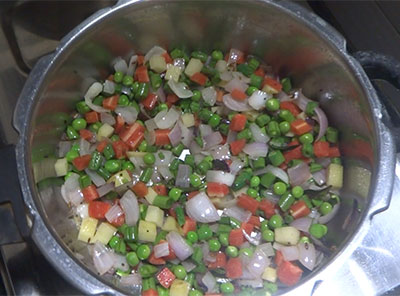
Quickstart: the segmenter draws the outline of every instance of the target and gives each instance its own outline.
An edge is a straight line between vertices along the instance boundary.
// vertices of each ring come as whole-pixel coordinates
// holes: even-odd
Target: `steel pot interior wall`
[[[327,261],[347,245],[361,220],[371,198],[368,194],[369,182],[375,171],[377,141],[374,118],[365,92],[340,51],[317,32],[296,17],[296,12],[289,13],[274,4],[258,1],[140,1],[112,11],[85,29],[58,55],[41,87],[40,97],[36,100],[34,110],[29,120],[31,133],[30,144],[31,159],[34,179],[40,186],[33,188],[36,203],[42,217],[63,248],[95,274],[86,244],[77,241],[77,228],[71,210],[64,202],[59,192],[59,185],[42,180],[55,175],[53,165],[57,155],[57,144],[64,130],[67,118],[94,79],[104,79],[113,71],[109,63],[118,56],[129,57],[133,52],[144,53],[154,45],[160,45],[166,48],[184,47],[189,50],[200,49],[207,51],[217,48],[224,50],[234,47],[256,55],[270,65],[281,77],[292,76],[294,86],[302,89],[307,96],[320,101],[331,123],[340,129],[345,168],[345,184],[342,194],[343,201],[339,214],[329,225],[329,234],[324,240]],[[102,278],[111,285],[115,284],[111,278]]]

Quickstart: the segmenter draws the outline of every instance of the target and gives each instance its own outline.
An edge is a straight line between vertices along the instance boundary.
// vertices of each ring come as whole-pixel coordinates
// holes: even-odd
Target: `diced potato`
[[[329,164],[327,171],[327,184],[328,186],[332,186],[333,188],[338,189],[342,187],[343,185],[343,166],[339,164],[338,164],[333,163]]]
[[[95,235],[91,241],[92,243],[96,243],[94,242],[98,241],[104,244],[104,245],[108,244],[108,243],[113,235],[116,233],[117,229],[113,226],[110,224],[106,222],[102,222],[104,223],[101,223],[97,230]]]
[[[297,244],[300,238],[300,231],[295,228],[290,226],[285,226],[287,227],[282,227],[275,229],[275,241],[282,244],[287,245],[292,245],[292,246]]]
[[[224,60],[219,60],[216,64],[215,68],[221,73],[226,71],[227,69],[227,62]]]
[[[168,64],[167,67],[167,71],[165,75],[165,79],[167,80],[171,80],[171,79],[175,81],[176,82],[178,82],[180,76],[182,71],[178,66],[175,66],[171,64]]]
[[[190,77],[194,74],[201,71],[203,66],[203,64],[199,59],[191,58],[186,68],[184,73],[188,76]]]
[[[158,207],[150,205],[151,206],[148,206],[146,214],[145,221],[155,223],[158,227],[162,227],[164,218],[164,212]]]
[[[98,221],[97,219],[89,217],[88,217],[84,219],[83,219],[81,224],[78,236],[78,240],[85,242],[89,242],[93,237],[96,231],[96,229]]]
[[[266,85],[262,88],[262,92],[263,91],[270,94],[277,94],[279,91],[275,89],[268,85]]]
[[[275,268],[270,267],[266,267],[262,275],[262,279],[263,279],[270,282],[276,282],[277,278],[277,272]]]
[[[195,122],[194,115],[190,113],[186,113],[181,116],[181,119],[183,123],[187,128],[191,127],[195,125]]]
[[[171,285],[169,293],[170,296],[187,296],[189,292],[190,288],[190,284],[189,283],[182,280],[176,279],[175,279]]]
[[[140,220],[138,228],[138,232],[139,240],[146,242],[155,242],[156,236],[157,235],[156,224],[152,222],[148,222],[143,220]]]
[[[176,221],[174,217],[170,216],[168,216],[165,220],[165,221],[161,229],[165,231],[174,231],[179,232],[178,227],[177,221]]]
[[[64,176],[68,173],[68,162],[66,158],[61,158],[63,159],[58,159],[55,164],[55,169],[57,177]]]
[[[120,186],[129,182],[132,180],[130,175],[127,170],[123,170],[113,175],[107,182],[108,183],[114,182],[116,187]]]
[[[145,197],[147,201],[151,204],[153,204],[154,200],[157,195],[157,194],[150,186],[148,189],[148,192]]]
[[[164,57],[163,57],[159,55],[155,55],[151,57],[149,61],[150,68],[154,71],[158,73],[160,73],[164,72],[167,68],[167,66]]]
[[[96,137],[97,141],[100,141],[104,139],[104,138],[108,138],[113,134],[114,130],[114,128],[110,125],[106,123],[104,123],[99,129]]]

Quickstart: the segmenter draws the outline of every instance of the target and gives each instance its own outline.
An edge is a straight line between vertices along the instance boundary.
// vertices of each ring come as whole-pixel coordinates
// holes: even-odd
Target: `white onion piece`
[[[244,163],[238,158],[235,158],[232,162],[230,166],[230,173],[234,175],[235,175],[244,167]]]
[[[183,267],[184,267],[187,272],[191,272],[195,267],[196,269],[196,264],[192,263],[194,262],[186,261],[184,261],[181,263]]]
[[[90,144],[89,142],[82,138],[79,141],[79,152],[81,156],[84,155],[89,154]]]
[[[243,149],[243,152],[249,155],[250,158],[255,159],[259,157],[266,157],[268,153],[268,147],[266,143],[261,143],[253,142],[255,143],[246,144]]]
[[[172,146],[174,147],[178,145],[179,144],[181,140],[182,132],[180,127],[178,123],[176,123],[174,127],[170,132],[168,135],[170,141]]]
[[[318,186],[321,186],[326,183],[326,170],[325,169],[312,173],[312,175],[314,180]]]
[[[188,87],[185,83],[181,82],[176,82],[172,79],[171,78],[168,82],[168,84],[172,91],[180,98],[188,98],[193,96],[193,93]]]
[[[304,266],[311,271],[313,270],[316,264],[316,251],[314,245],[311,243],[304,242],[299,242],[297,246],[299,254],[299,260],[302,264]]]
[[[229,109],[233,111],[237,111],[241,112],[248,111],[252,110],[252,107],[248,104],[248,100],[240,101],[233,99],[231,95],[229,94],[227,94],[223,96],[223,102],[225,106]]]
[[[144,123],[146,127],[147,130],[149,131],[153,131],[158,128],[157,127],[157,126],[154,119],[152,118],[150,119],[145,121]]]
[[[122,276],[120,280],[120,284],[123,286],[127,286],[136,288],[142,285],[142,279],[139,273],[133,273],[135,274],[131,274],[124,276]]]
[[[257,248],[263,251],[264,253],[267,257],[271,257],[275,255],[275,252],[273,248],[271,243],[266,243],[259,245]]]
[[[128,64],[128,68],[126,72],[126,75],[133,76],[134,73],[136,68],[138,56],[137,55],[133,55],[130,59]]]
[[[319,125],[319,132],[317,137],[316,140],[317,141],[324,135],[328,126],[328,121],[324,111],[319,107],[317,107],[314,109],[316,116],[316,120],[318,121]]]
[[[103,92],[106,94],[110,95],[114,94],[115,90],[115,86],[114,82],[113,82],[109,80],[105,80],[105,82],[103,84]]]
[[[193,128],[188,128],[180,121],[178,121],[179,125],[179,126],[181,129],[181,140],[182,144],[186,147],[189,147],[192,141],[194,136],[193,133]]]
[[[125,214],[125,223],[130,226],[132,226],[136,224],[139,218],[139,207],[137,199],[134,193],[130,190],[127,190],[120,200],[120,204]]]
[[[258,248],[256,248],[256,250],[247,266],[248,271],[257,278],[259,278],[262,274],[267,266],[270,264],[270,260],[262,250]]]
[[[100,117],[101,123],[105,124],[106,123],[110,125],[114,125],[116,122],[115,117],[108,113],[100,113]]]
[[[250,218],[252,215],[252,213],[251,212],[237,206],[233,206],[229,208],[227,208],[224,210],[224,214],[229,217],[232,217],[240,221],[241,222],[247,222]]]
[[[212,170],[208,170],[206,176],[206,181],[209,182],[213,182],[220,183],[224,184],[228,186],[232,186],[233,183],[235,178],[235,175],[222,171]]]
[[[205,192],[200,192],[192,198],[186,202],[186,211],[189,217],[198,222],[205,223],[209,223],[219,221],[220,217],[215,207],[208,197]]]
[[[107,183],[106,182],[100,175],[99,176],[96,172],[89,169],[85,169],[86,174],[88,175],[96,187],[99,187]]]
[[[159,258],[170,255],[169,246],[168,242],[163,242],[165,243],[160,243],[154,246],[153,251],[154,249],[154,254],[155,258]]]
[[[161,48],[162,47],[156,45],[149,50],[144,57],[144,63],[145,63],[151,59],[151,57],[156,56],[163,55],[166,51],[165,49]]]
[[[287,172],[288,172],[289,180],[291,185],[294,186],[300,185],[307,181],[311,176],[310,170],[308,164],[304,163],[306,162],[301,162],[301,163],[297,165],[294,167],[289,168]]]
[[[297,246],[283,246],[280,250],[282,253],[284,260],[288,261],[292,261],[300,259],[299,258],[299,250]]]
[[[167,182],[172,179],[174,178],[174,176],[171,171],[170,171],[168,167],[164,166],[160,166],[159,168],[158,166],[158,170],[162,176]]]
[[[203,99],[208,105],[213,106],[215,105],[217,96],[217,93],[214,87],[212,86],[205,88],[201,90],[202,97]]]
[[[256,90],[249,98],[249,105],[255,109],[255,110],[259,110],[263,108],[265,108],[265,104],[268,99],[272,97],[272,95],[266,93],[266,92],[260,90]]]
[[[213,158],[213,159],[220,160],[230,159],[230,151],[229,146],[225,144],[226,145],[220,145],[210,149],[210,153]]]
[[[255,289],[263,287],[263,280],[261,279],[248,279],[244,280],[239,280],[239,285],[242,286],[247,286],[251,287]]]
[[[296,219],[290,223],[290,226],[294,227],[300,231],[307,233],[309,232],[309,229],[311,225],[312,221],[312,219],[308,217],[304,217]]]
[[[170,108],[167,112],[167,110],[163,110],[158,113],[154,118],[154,120],[156,124],[159,129],[167,129],[172,127],[176,122],[179,118],[179,114],[174,108]]]
[[[64,157],[67,153],[71,149],[72,143],[71,141],[60,141],[58,145],[58,156],[60,157]]]
[[[175,184],[178,187],[187,188],[190,186],[190,182],[189,177],[191,172],[191,168],[189,165],[181,164],[178,167],[178,169]]]
[[[318,219],[318,223],[325,224],[329,222],[337,213],[340,207],[340,204],[338,203],[333,206],[332,211],[325,215],[319,217]]]
[[[162,166],[167,166],[171,163],[172,153],[171,151],[167,150],[159,150],[158,152],[154,153],[155,157],[155,161],[154,165],[157,167]],[[163,158],[160,157],[160,153],[163,157]]]
[[[98,242],[97,241],[94,245],[93,250],[93,254],[92,256],[95,268],[97,272],[101,275],[102,275],[109,271],[114,265],[115,260],[113,252],[109,250],[102,244]]]
[[[128,66],[125,60],[120,57],[119,57],[114,61],[114,65],[113,65],[115,72],[123,72],[121,73],[126,74],[128,67]]]
[[[237,132],[229,130],[227,137],[226,143],[227,142],[229,144],[236,140],[237,136]]]
[[[131,124],[132,124],[137,120],[138,114],[139,112],[132,106],[127,106],[121,107],[123,106],[118,106],[117,108],[116,106],[115,113],[116,113],[122,117],[126,123]]]
[[[251,123],[249,127],[250,127],[251,132],[256,143],[257,142],[262,143],[266,143],[268,142],[270,138],[265,134],[263,133],[261,129],[257,124],[253,123]]]
[[[102,92],[103,88],[102,84],[98,82],[94,82],[89,88],[86,93],[84,97],[85,98],[85,102],[90,109],[92,109],[92,110],[100,113],[104,112],[108,112],[110,111],[102,107],[93,104],[92,100],[98,95]]]
[[[202,278],[202,282],[207,288],[207,292],[213,292],[213,291],[217,284],[215,277],[212,275],[210,271],[207,271],[203,277]]]
[[[224,87],[226,91],[231,92],[236,89],[241,91],[244,92],[247,90],[248,86],[246,83],[241,80],[237,78],[234,78],[228,82]]]
[[[106,220],[111,223],[114,221],[116,221],[119,217],[123,215],[124,213],[122,209],[118,204],[114,204],[107,212],[105,215]]]
[[[186,259],[192,255],[193,254],[193,250],[191,246],[187,244],[185,240],[181,235],[174,231],[170,231],[166,237],[166,238],[171,248],[175,253],[178,258],[182,261]]]
[[[286,172],[280,168],[271,165],[267,165],[266,170],[266,172],[269,172],[276,176],[279,179],[287,184],[289,184],[289,178]]]
[[[204,149],[207,150],[208,150],[213,147],[220,144],[223,140],[222,136],[220,132],[214,132],[204,137],[205,146],[204,144]]]
[[[129,264],[128,264],[125,256],[117,254],[114,253],[114,263],[113,267],[116,269],[119,269],[125,272],[129,271]]]

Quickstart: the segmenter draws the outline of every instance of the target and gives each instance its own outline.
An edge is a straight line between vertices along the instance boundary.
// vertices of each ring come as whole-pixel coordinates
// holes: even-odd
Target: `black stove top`
[[[11,126],[11,120],[15,104],[30,69],[40,56],[52,51],[57,45],[61,37],[85,18],[98,9],[116,2],[112,1],[100,0],[102,1],[0,1],[0,8],[2,29],[0,32],[0,148],[7,144],[15,144],[18,136]],[[299,4],[313,11],[335,27],[348,40],[348,48],[350,52],[361,50],[372,50],[390,55],[400,60],[400,2],[392,1],[298,1]],[[3,281],[0,285],[0,294],[33,295],[77,295],[81,293],[62,278],[43,257],[33,243],[29,241],[21,242],[1,246],[0,270]],[[3,225],[11,224],[12,215],[4,215],[8,210],[8,206],[0,203],[0,220]],[[400,295],[400,290],[388,292],[388,295]],[[6,241],[6,237],[1,238],[2,232],[0,232],[0,245]],[[19,241],[18,235],[8,241]]]

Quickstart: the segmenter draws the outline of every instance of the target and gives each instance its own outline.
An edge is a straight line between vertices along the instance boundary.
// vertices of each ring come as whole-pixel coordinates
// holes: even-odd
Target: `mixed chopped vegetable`
[[[292,90],[290,78],[278,79],[262,61],[233,48],[226,55],[215,49],[210,55],[201,51],[186,52],[177,48],[171,51],[156,46],[144,55],[133,55],[127,63],[122,57],[114,61],[115,72],[104,81],[93,82],[83,99],[79,101],[59,145],[59,158],[55,165],[56,175],[65,177],[62,193],[65,200],[75,211],[79,230],[78,240],[89,244],[95,268],[99,274],[113,273],[122,285],[141,287],[142,295],[220,295],[224,294],[259,295],[273,294],[279,287],[296,285],[305,271],[315,269],[323,258],[320,248],[329,229],[326,225],[339,209],[340,201],[338,191],[342,186],[343,172],[338,145],[338,130],[328,126],[327,118],[316,102],[306,98],[300,90]]]

